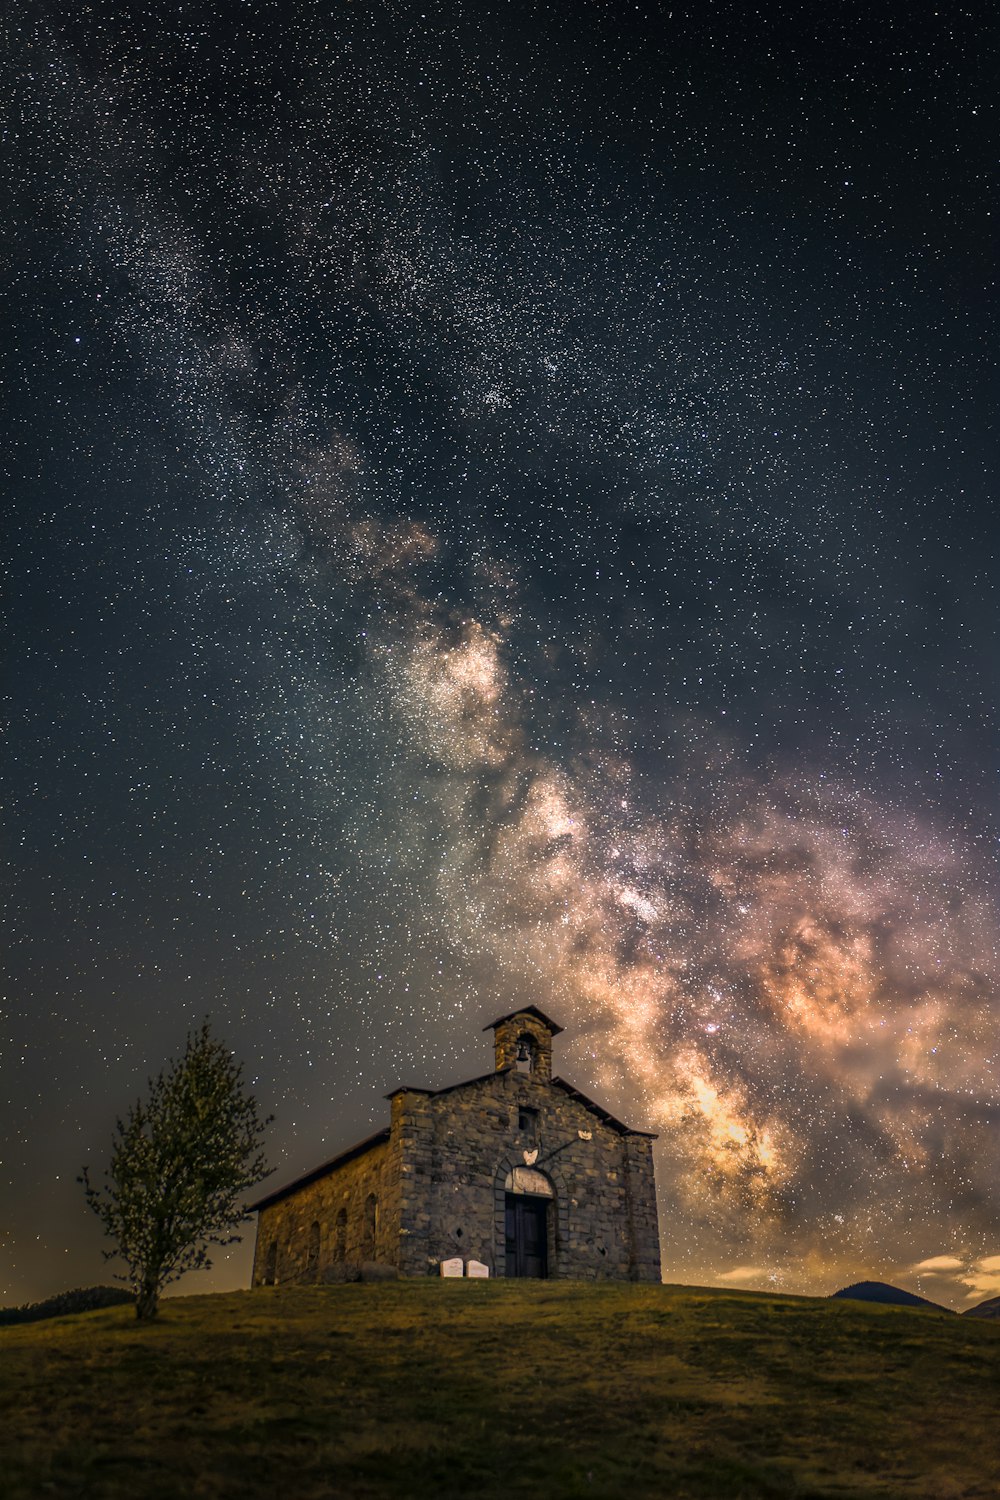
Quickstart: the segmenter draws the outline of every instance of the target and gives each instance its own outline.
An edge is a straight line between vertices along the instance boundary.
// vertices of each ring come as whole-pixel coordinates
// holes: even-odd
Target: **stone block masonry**
[[[562,1030],[533,1006],[493,1022],[497,1068],[486,1076],[437,1091],[403,1087],[392,1092],[390,1127],[260,1201],[253,1284],[314,1283],[360,1275],[362,1264],[375,1262],[406,1276],[438,1275],[441,1262],[455,1257],[484,1263],[492,1276],[539,1275],[570,1279],[660,1280],[660,1257],[651,1134],[630,1129],[552,1073],[552,1038]]]

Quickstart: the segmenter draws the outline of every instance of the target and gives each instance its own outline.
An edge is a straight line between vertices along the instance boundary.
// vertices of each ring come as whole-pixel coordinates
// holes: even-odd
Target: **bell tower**
[[[536,1007],[532,1005],[504,1016],[489,1024],[484,1030],[494,1030],[495,1064],[497,1072],[510,1070],[546,1083],[552,1078],[552,1039],[564,1029],[554,1022]]]

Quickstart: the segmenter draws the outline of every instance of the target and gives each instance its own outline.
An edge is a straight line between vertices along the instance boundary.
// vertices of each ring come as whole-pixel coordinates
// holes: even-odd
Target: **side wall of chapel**
[[[269,1284],[271,1246],[277,1244],[273,1282],[283,1285],[341,1279],[355,1266],[367,1261],[396,1264],[399,1241],[399,1161],[390,1141],[377,1144],[362,1155],[260,1210],[252,1280],[254,1286]],[[374,1233],[372,1237],[370,1197],[375,1199]]]

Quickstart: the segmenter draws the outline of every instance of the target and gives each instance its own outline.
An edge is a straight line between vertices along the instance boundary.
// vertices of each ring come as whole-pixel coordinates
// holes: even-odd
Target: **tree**
[[[184,1055],[149,1081],[147,1101],[137,1100],[125,1120],[117,1119],[110,1165],[101,1188],[93,1186],[85,1166],[81,1178],[87,1201],[118,1248],[104,1252],[107,1260],[119,1254],[129,1270],[117,1278],[132,1286],[139,1320],[155,1318],[160,1291],[187,1271],[211,1267],[207,1246],[225,1246],[242,1239],[234,1227],[249,1217],[242,1195],[269,1175],[260,1141],[270,1118],[260,1121],[256,1100],[244,1089],[241,1066],[212,1034],[207,1020],[198,1033],[188,1036]]]

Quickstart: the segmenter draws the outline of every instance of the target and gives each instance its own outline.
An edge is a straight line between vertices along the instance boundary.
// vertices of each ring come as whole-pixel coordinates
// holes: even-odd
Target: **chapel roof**
[[[328,1174],[390,1139],[390,1127],[386,1127],[326,1162],[248,1206],[250,1210],[261,1210]],[[657,1139],[656,1132],[637,1130],[625,1124],[561,1077],[552,1077],[551,1086],[563,1092],[620,1134]],[[399,1086],[384,1097],[390,1100],[402,1093],[413,1093],[432,1098],[440,1097],[487,1081],[512,1070],[506,1067],[435,1090],[421,1087]],[[526,1006],[499,1019],[483,1029],[489,1030],[518,1015],[528,1013],[539,1019],[556,1034],[563,1029],[549,1019],[536,1006]]]
[[[390,1138],[390,1127],[387,1126],[324,1163],[253,1203],[248,1205],[248,1211],[257,1211],[269,1206],[296,1191],[323,1177],[337,1168],[362,1155]]]

